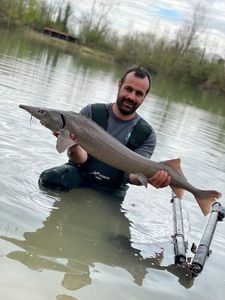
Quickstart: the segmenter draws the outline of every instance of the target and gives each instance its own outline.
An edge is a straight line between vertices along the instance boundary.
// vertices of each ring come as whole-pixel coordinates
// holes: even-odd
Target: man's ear
[[[118,83],[118,88],[120,89],[122,85],[121,79]]]

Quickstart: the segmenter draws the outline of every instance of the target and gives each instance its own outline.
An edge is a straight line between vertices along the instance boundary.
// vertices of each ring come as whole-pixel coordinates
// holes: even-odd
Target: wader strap
[[[107,123],[109,115],[109,113],[106,108],[105,104],[101,103],[91,104],[92,118],[93,122],[94,121],[100,126],[104,129],[106,130],[107,128]]]
[[[126,145],[129,149],[134,150],[140,146],[142,145],[142,144],[148,137],[151,134],[152,130],[151,126],[143,119],[141,118],[137,123],[133,129],[127,145]],[[92,115],[92,119],[99,125],[106,130],[107,128],[107,123],[109,115],[109,113],[107,109],[106,108],[105,104],[101,103],[91,104]]]
[[[134,150],[143,144],[144,141],[148,138],[152,131],[152,129],[150,125],[143,119],[141,118],[137,123],[133,129],[127,145],[128,148],[132,150]]]

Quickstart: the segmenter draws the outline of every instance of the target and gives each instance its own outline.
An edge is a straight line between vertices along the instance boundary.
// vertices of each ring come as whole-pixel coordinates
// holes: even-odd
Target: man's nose
[[[128,98],[132,101],[136,99],[136,95],[135,91],[131,91],[133,92],[130,92]]]

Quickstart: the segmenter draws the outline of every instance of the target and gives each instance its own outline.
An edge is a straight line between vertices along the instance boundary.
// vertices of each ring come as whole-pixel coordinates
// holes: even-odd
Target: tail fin
[[[222,194],[216,191],[212,190],[206,190],[208,191],[203,190],[199,190],[199,191],[196,195],[195,193],[195,198],[202,211],[205,216],[210,212],[212,204],[218,200],[222,195]],[[169,160],[161,162],[162,163],[169,166],[175,170],[181,177],[186,180],[185,176],[184,175],[180,166],[180,160],[179,158],[177,159]],[[181,188],[173,184],[169,185],[173,191],[180,200],[183,197],[184,189]]]
[[[216,191],[212,190],[207,190],[209,191],[201,191],[200,195],[199,196],[195,196],[196,200],[197,200],[198,204],[202,211],[205,216],[208,215],[211,209],[212,204],[218,200],[222,195],[222,194]]]

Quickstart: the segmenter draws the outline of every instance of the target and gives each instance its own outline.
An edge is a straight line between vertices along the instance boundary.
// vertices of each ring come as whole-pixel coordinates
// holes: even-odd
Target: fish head
[[[19,105],[19,107],[25,110],[31,114],[31,116],[39,120],[41,124],[52,131],[59,131],[59,130],[64,128],[65,124],[65,118],[64,114],[60,111],[50,109],[46,108],[36,107],[24,105]]]

